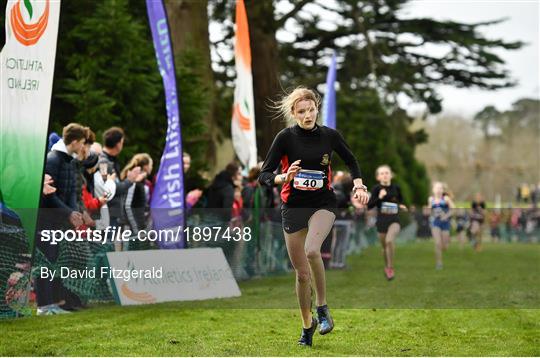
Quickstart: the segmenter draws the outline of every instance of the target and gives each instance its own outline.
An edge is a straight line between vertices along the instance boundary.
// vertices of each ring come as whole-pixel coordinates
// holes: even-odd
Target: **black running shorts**
[[[323,204],[315,208],[292,208],[287,206],[287,204],[283,204],[281,209],[282,219],[282,223],[284,231],[289,234],[294,233],[308,227],[308,223],[311,217],[316,211],[324,209],[336,214],[336,205],[335,201],[331,201]]]
[[[384,234],[388,232],[388,229],[390,225],[394,223],[398,223],[399,225],[399,216],[395,215],[379,214],[377,217],[376,228],[377,226],[377,231],[378,233],[382,233]]]

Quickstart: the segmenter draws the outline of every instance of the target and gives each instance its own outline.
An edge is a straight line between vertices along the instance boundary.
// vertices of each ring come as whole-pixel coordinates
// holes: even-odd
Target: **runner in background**
[[[486,205],[481,193],[477,193],[474,199],[471,204],[471,213],[470,217],[471,221],[470,229],[471,237],[474,247],[477,252],[481,251],[482,235],[482,228],[485,218],[485,213]]]
[[[442,253],[447,249],[450,242],[450,221],[452,213],[449,211],[455,207],[453,202],[449,195],[445,194],[449,191],[444,189],[444,184],[440,182],[434,182],[432,189],[432,196],[429,197],[428,204],[431,208],[431,227],[432,235],[434,239],[435,247],[436,269],[440,271],[443,267]]]
[[[378,234],[382,247],[383,256],[385,265],[384,273],[387,280],[393,280],[395,275],[394,266],[395,239],[400,232],[399,213],[400,208],[406,211],[406,207],[402,204],[403,200],[400,188],[396,185],[391,183],[393,175],[391,168],[387,165],[380,165],[376,171],[376,180],[380,183],[373,187],[368,205],[368,210],[377,207],[377,220],[376,225]]]
[[[457,240],[459,243],[460,250],[461,248],[462,250],[464,246],[467,238],[466,236],[466,232],[469,225],[469,218],[467,213],[465,209],[460,208],[459,210],[458,208],[455,216]]]

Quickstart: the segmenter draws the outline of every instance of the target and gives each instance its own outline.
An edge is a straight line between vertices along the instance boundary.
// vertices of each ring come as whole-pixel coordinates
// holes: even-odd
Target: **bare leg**
[[[387,232],[385,242],[386,240],[385,251],[385,261],[388,268],[393,268],[393,263],[395,248],[395,239],[400,231],[400,224],[396,223],[392,223],[389,227]]]
[[[310,328],[312,323],[311,304],[311,279],[310,268],[304,249],[307,232],[307,228],[291,234],[284,232],[287,249],[292,264],[296,274],[296,292],[302,317],[303,327],[306,328]]]
[[[479,222],[477,221],[472,221],[471,226],[471,233],[474,239],[474,247],[477,252],[481,250],[481,226]]]
[[[435,247],[435,253],[436,263],[437,267],[442,267],[442,241],[441,232],[440,228],[436,227],[437,226],[432,226],[431,231],[432,231],[432,235],[434,239]]]
[[[463,230],[458,233],[458,240],[460,245],[460,249],[461,251],[464,247],[465,241],[465,230]]]
[[[379,238],[381,243],[383,259],[385,264],[385,268],[389,266],[388,265],[386,253],[386,233],[378,233]]]
[[[308,230],[305,245],[305,254],[308,260],[316,293],[316,305],[321,306],[326,304],[326,294],[325,271],[320,251],[322,244],[331,230],[336,216],[332,212],[323,209],[315,212],[310,219],[308,225]]]
[[[450,232],[445,230],[441,232],[442,238],[442,250],[445,251],[448,249],[450,242]]]
[[[478,223],[478,231],[476,237],[477,235],[477,252],[480,252],[482,249],[483,234],[482,225],[481,223]]]

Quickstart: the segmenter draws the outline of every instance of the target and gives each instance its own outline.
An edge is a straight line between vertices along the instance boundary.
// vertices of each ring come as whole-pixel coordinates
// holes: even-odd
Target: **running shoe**
[[[306,329],[307,328],[302,328],[302,331],[300,339],[298,340],[298,344],[304,346],[312,346],[312,339],[317,327],[317,321],[314,316],[313,318],[312,316],[312,324],[310,328]]]
[[[318,322],[320,326],[319,331],[319,333],[322,335],[329,333],[333,330],[334,326],[334,322],[329,312],[328,305],[318,306],[317,309]]]
[[[49,311],[53,313],[52,314],[56,315],[61,314],[71,314],[72,312],[65,310],[59,307],[58,305],[54,304],[49,307]]]
[[[437,264],[436,265],[436,270],[439,271],[443,269],[443,264],[441,263]]]
[[[46,306],[38,307],[36,312],[37,316],[51,315],[55,314],[49,309],[50,305],[48,305]]]
[[[385,267],[384,272],[385,270],[385,276],[388,281],[392,280],[394,277],[394,273],[392,268]]]
[[[389,268],[388,271],[388,280],[393,280],[395,276],[394,270],[393,268]]]

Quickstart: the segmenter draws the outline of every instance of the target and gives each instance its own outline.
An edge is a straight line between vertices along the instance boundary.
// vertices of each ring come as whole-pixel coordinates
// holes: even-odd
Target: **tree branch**
[[[312,1],[313,0],[300,0],[294,7],[291,11],[285,14],[279,19],[276,21],[277,27],[277,28],[281,28],[285,23],[288,19],[293,17],[300,11],[301,11],[304,6],[308,3]]]

